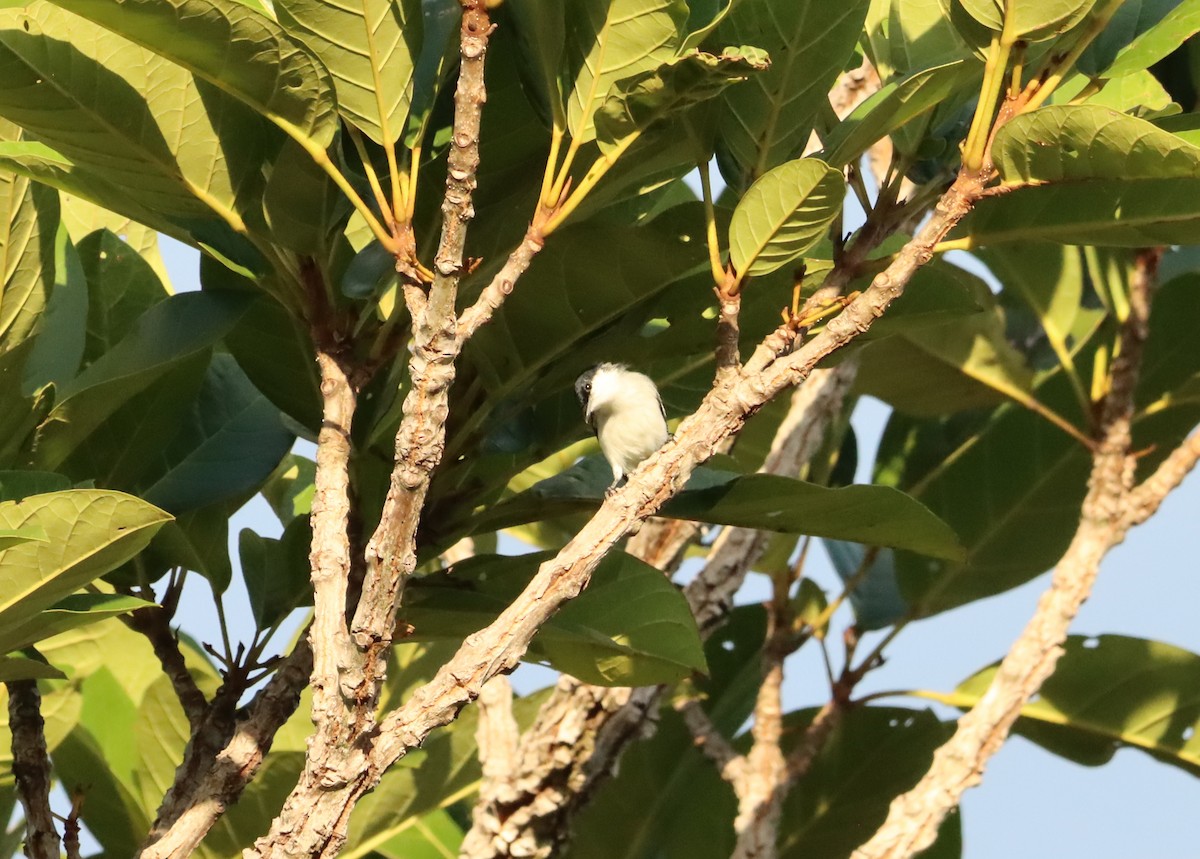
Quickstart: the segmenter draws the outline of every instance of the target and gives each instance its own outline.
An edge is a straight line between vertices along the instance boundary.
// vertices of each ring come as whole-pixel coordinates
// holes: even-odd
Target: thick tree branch
[[[6,683],[8,691],[8,709],[13,761],[12,770],[25,818],[25,854],[32,859],[59,859],[61,844],[50,805],[51,769],[44,732],[44,723],[41,713],[41,699],[36,680],[19,680]]]
[[[1024,706],[1053,672],[1070,625],[1091,589],[1105,554],[1124,539],[1129,523],[1126,513],[1136,463],[1131,452],[1131,428],[1135,389],[1148,327],[1149,309],[1159,251],[1141,252],[1130,288],[1130,315],[1121,329],[1119,348],[1112,366],[1110,391],[1103,401],[1091,474],[1078,528],[1033,616],[1004,658],[990,686],[975,708],[960,718],[955,735],[935,753],[930,769],[915,787],[892,802],[886,821],[871,839],[853,854],[854,859],[904,859],[931,845],[944,818],[958,804],[964,791],[978,783],[991,756],[1001,747]],[[1172,485],[1160,487],[1164,494]]]
[[[204,773],[191,780],[180,781],[177,770],[175,783],[164,800],[139,859],[162,859],[190,855],[226,809],[235,802],[257,772],[278,730],[294,712],[311,675],[313,662],[307,636],[303,636],[296,647],[250,704],[245,718],[238,723],[229,741]]]

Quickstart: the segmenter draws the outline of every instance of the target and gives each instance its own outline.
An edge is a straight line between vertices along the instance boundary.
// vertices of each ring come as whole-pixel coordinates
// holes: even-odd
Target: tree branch
[[[121,617],[128,627],[144,636],[150,644],[165,674],[169,679],[186,716],[193,734],[197,731],[208,710],[208,702],[188,670],[176,636],[170,627],[171,613],[161,606],[148,606]]]
[[[1200,458],[1200,433],[1191,436],[1178,446],[1159,466],[1154,473],[1131,491],[1126,500],[1126,527],[1131,528],[1142,523],[1154,515],[1167,495],[1176,488],[1193,469]]]
[[[1128,528],[1127,507],[1136,462],[1131,454],[1131,426],[1134,409],[1134,392],[1142,359],[1159,251],[1142,251],[1130,287],[1130,314],[1121,328],[1119,350],[1112,367],[1110,391],[1103,401],[1088,491],[1082,506],[1080,523],[1032,617],[1003,660],[989,688],[974,709],[960,718],[955,735],[936,751],[929,771],[915,787],[892,802],[887,819],[875,835],[853,854],[854,859],[899,859],[915,855],[932,843],[944,818],[959,802],[964,791],[978,783],[989,759],[1002,745],[1021,710],[1053,672],[1074,617],[1091,590],[1101,562],[1109,550],[1123,540]]]
[[[61,844],[50,805],[51,769],[44,732],[44,722],[40,711],[41,699],[36,680],[7,681],[9,723],[13,759],[12,770],[25,818],[25,854],[32,859],[59,859]]]
[[[314,665],[306,634],[248,707],[246,717],[237,724],[230,739],[205,772],[190,781],[180,781],[178,770],[175,782],[166,796],[145,844],[139,854],[139,859],[162,859],[190,855],[226,809],[236,801],[247,784],[252,780],[268,751],[276,733],[298,707],[301,691],[307,686]]]

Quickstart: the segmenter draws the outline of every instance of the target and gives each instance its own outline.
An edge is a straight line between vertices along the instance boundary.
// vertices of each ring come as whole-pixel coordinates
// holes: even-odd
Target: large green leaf
[[[1077,441],[1032,412],[1013,406],[1002,406],[981,427],[975,415],[958,430],[953,421],[913,423],[895,414],[881,444],[880,457],[895,481],[952,526],[969,552],[966,563],[948,563],[900,553],[896,554],[901,591],[917,615],[932,614],[1014,588],[1052,567],[1066,548],[1077,526],[1091,463],[1090,453]],[[1138,405],[1158,404],[1153,414],[1138,414],[1133,427],[1134,449],[1150,451],[1138,463],[1142,476],[1154,468],[1200,421],[1200,409],[1194,398],[1172,396],[1200,371],[1200,357],[1190,346],[1193,327],[1200,325],[1200,307],[1194,302],[1196,279],[1180,277],[1160,288],[1151,316],[1151,333],[1144,360]],[[1050,374],[1034,388],[1039,400],[1081,425],[1076,397],[1061,371]],[[1078,356],[1080,366],[1091,366],[1095,338]],[[908,472],[897,463],[917,463]]]
[[[83,198],[70,194],[62,194],[61,198],[62,220],[67,227],[71,238],[76,244],[81,243],[94,232],[107,231],[117,236],[143,258],[148,263],[163,285],[170,283],[159,245],[157,231],[132,219],[96,205]]]
[[[0,653],[9,653],[63,632],[92,624],[109,617],[133,611],[154,604],[134,597],[116,594],[73,594],[63,598],[50,607],[23,620],[0,629]]]
[[[115,186],[120,192],[111,209],[126,211],[120,202],[132,198],[140,210],[126,213],[137,217],[147,208],[194,236],[193,241],[222,249],[225,256],[248,252],[238,244],[261,193],[261,166],[274,144],[267,124],[253,111],[210,84],[195,80],[188,70],[94,24],[42,2],[24,9],[0,9],[0,112],[70,159],[66,172],[83,171],[99,179],[84,183],[93,191]],[[86,3],[88,7],[124,16],[133,6],[170,8],[166,3]],[[224,56],[229,48],[225,41],[210,43],[211,52]],[[177,44],[179,38],[164,35],[163,44]],[[96,201],[108,206],[108,201],[94,194]]]
[[[327,69],[277,23],[247,4],[231,0],[123,0],[117,4],[106,0],[54,0],[57,4],[204,78],[251,107],[307,147],[325,149],[338,129],[334,93]]]
[[[657,570],[622,552],[608,554],[593,575],[591,585],[543,626],[531,645],[530,654],[585,682],[621,686],[647,685],[675,681],[705,667],[695,623],[681,593]],[[553,552],[516,556],[480,556],[455,565],[448,574],[416,580],[407,587],[402,619],[413,626],[416,640],[449,638],[462,639],[491,622],[521,590],[540,562],[552,556]]]
[[[1070,636],[1053,675],[1042,686],[1036,700],[1023,707],[1015,731],[1057,754],[1081,764],[1095,766],[1109,762],[1119,747],[1140,748],[1160,761],[1200,776],[1200,656],[1162,642],[1116,635],[1103,635],[1096,637]],[[918,692],[914,694],[964,709],[972,708],[986,692],[998,670],[995,664],[966,679],[953,693]]]
[[[151,503],[176,513],[226,500],[255,489],[273,470],[290,448],[295,437],[284,426],[279,411],[251,384],[231,356],[215,354],[199,393],[174,438],[142,479],[139,494]]]
[[[65,460],[90,433],[121,406],[168,372],[209,348],[230,329],[247,304],[246,296],[227,293],[188,293],[175,296],[152,307],[140,319],[128,335],[59,391],[59,400],[45,423],[39,428],[38,463],[51,470]]]
[[[1194,146],[1146,121],[1101,106],[1083,105],[1052,105],[1023,115],[1005,124],[997,134],[992,149],[993,159],[1004,181],[1011,184],[1026,182],[1052,182],[1087,179],[1153,179],[1169,177],[1194,177],[1200,170],[1200,147]]]
[[[863,485],[832,488],[782,476],[761,474],[741,475],[709,469],[698,470],[684,490],[662,508],[659,515],[685,519],[905,548],[941,558],[961,558],[962,548],[952,530],[917,501],[888,487]],[[564,512],[568,509],[591,509],[599,504],[612,477],[604,461],[591,456],[563,473],[536,484],[533,488],[478,515],[476,526],[481,533]]]
[[[29,542],[9,548],[0,555],[0,630],[19,623],[33,613],[46,609],[84,585],[130,558],[146,546],[154,532],[170,518],[167,514],[138,499],[120,493],[95,490],[68,490],[49,494],[32,496],[21,501],[0,503],[0,528],[11,529],[39,526],[50,539],[46,542]]]
[[[632,133],[645,130],[655,123],[714,97],[731,84],[743,81],[769,67],[768,59],[758,51],[730,50],[720,56],[693,50],[656,68],[617,83],[595,116],[597,140],[602,151],[609,149]]]
[[[32,335],[39,326],[55,280],[55,237],[58,226],[59,206],[56,193],[21,176],[0,172],[0,352],[6,351]]]
[[[769,171],[754,182],[736,206],[729,229],[730,258],[737,273],[753,276],[769,273],[797,259],[819,241],[834,218],[840,213],[845,191],[845,181],[840,171],[817,159],[804,158],[788,162]]]
[[[689,12],[682,0],[572,0],[567,6],[566,50],[571,72],[567,111],[567,127],[572,140],[582,144],[596,137],[595,114],[618,81],[655,69],[674,56],[681,40],[681,31]]]
[[[1195,0],[1129,0],[1121,9],[1097,40],[1096,68],[1093,73],[1115,78],[1148,68],[1166,57],[1200,30],[1200,3]],[[1112,24],[1119,23],[1122,12],[1129,16],[1136,14],[1137,18],[1131,29],[1122,33]],[[1081,59],[1081,70],[1088,71],[1086,61],[1091,59],[1086,52]],[[1113,47],[1120,46],[1112,57]]]
[[[61,221],[53,240],[54,289],[43,311],[40,330],[24,370],[24,391],[34,392],[49,384],[60,386],[76,375],[85,356],[87,315],[89,310],[88,288],[77,250],[70,240],[65,226]]]
[[[886,707],[855,707],[847,711],[816,757],[804,781],[789,793],[784,803],[778,851],[780,859],[818,856],[839,859],[847,857],[885,820],[891,800],[916,784],[928,769],[934,752],[952,734],[953,726],[941,722],[931,711]],[[945,819],[936,842],[921,855],[935,859],[957,859],[961,854],[961,815],[955,814]],[[816,711],[810,709],[791,714],[785,719],[785,737],[798,739]]]
[[[1089,244],[1129,247],[1200,243],[1200,176],[1167,178],[1113,179],[1065,183],[1023,188],[981,201],[953,233],[951,238],[968,238],[973,244],[982,246],[1015,242],[1051,241],[1066,244]]]
[[[865,101],[840,123],[834,129],[824,140],[825,149],[822,158],[831,165],[843,165],[853,161],[878,140],[947,99],[975,71],[972,66],[961,60],[915,72],[904,79],[890,82]]]
[[[977,21],[989,29],[998,33],[1003,29],[1013,39],[1036,41],[1047,39],[1064,32],[1079,22],[1089,11],[1097,0],[959,0],[963,8]]]
[[[420,0],[355,0],[351,2],[329,2],[325,0],[280,0],[275,7],[281,23],[291,35],[303,42],[330,71],[337,94],[337,106],[347,120],[365,132],[378,143],[393,144],[404,132],[411,97],[414,63],[421,50],[422,20]]]
[[[517,57],[523,72],[522,77],[533,92],[536,106],[553,127],[566,128],[563,71],[562,67],[566,42],[566,26],[567,4],[556,0],[512,0],[501,5],[500,12],[509,16],[520,47]]]
[[[893,83],[895,78],[916,74],[923,70],[967,58],[971,52],[963,42],[939,0],[874,0],[870,6],[864,26],[872,62],[884,83]]]
[[[249,529],[243,529],[238,536],[239,556],[252,614],[257,629],[264,630],[277,626],[295,608],[312,602],[309,570],[308,549],[312,533],[306,521],[295,518],[284,533],[282,539],[265,538]]]
[[[802,151],[822,109],[827,106],[827,94],[860,35],[869,4],[868,0],[847,0],[833,5],[825,0],[792,0],[783,4],[774,0],[739,0],[718,27],[713,39],[724,45],[752,45],[767,51],[773,66],[744,86],[728,90],[724,95],[717,154],[723,177],[734,187],[740,190],[773,168],[793,158]]]
[[[906,317],[893,321],[899,323],[895,334],[862,349],[855,389],[879,398],[910,414],[942,414],[997,403],[1006,398],[1028,403],[1033,373],[1020,353],[1007,341],[1004,316],[987,286],[982,281],[952,266],[936,264],[924,267],[920,290],[958,291],[968,296],[983,312],[922,325],[905,325]]]
[[[87,340],[83,359],[89,364],[107,352],[129,333],[135,323],[150,307],[167,298],[168,294],[151,265],[130,246],[109,230],[100,230],[90,234],[78,243],[77,248],[88,288]]]
[[[1006,296],[1016,296],[1033,312],[1051,343],[1056,344],[1056,349],[1065,351],[1081,308],[1084,280],[1079,252],[1074,248],[1038,243],[1021,247],[999,246],[976,254],[1004,285]]]

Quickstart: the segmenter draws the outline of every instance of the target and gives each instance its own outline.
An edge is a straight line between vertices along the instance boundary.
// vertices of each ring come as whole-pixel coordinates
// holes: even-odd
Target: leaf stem
[[[577,187],[573,189],[564,203],[548,220],[542,231],[543,237],[549,236],[574,211],[606,173],[641,135],[641,130],[631,133],[622,139],[604,156],[595,161]],[[556,200],[563,190],[560,185],[556,183],[553,193]],[[564,167],[563,174],[560,179],[565,177],[569,162]],[[567,156],[569,160],[572,156],[570,149]]]
[[[542,206],[550,209],[558,199],[550,197],[555,183],[558,158],[564,133],[562,127],[556,122],[552,131],[550,149],[548,153],[543,175],[539,199]]]
[[[1012,43],[1005,32],[994,34],[989,48],[987,62],[978,102],[964,147],[963,164],[968,170],[978,171],[983,164],[990,130],[993,124],[996,103],[1002,87]],[[1007,17],[1005,28],[1007,32]]]
[[[407,190],[405,202],[404,222],[411,224],[414,215],[418,180],[420,169],[420,161],[422,153],[422,146],[419,141],[410,148],[410,159]]]
[[[705,213],[706,231],[706,236],[711,272],[715,283],[719,288],[725,284],[726,272],[721,260],[721,250],[718,236],[708,162],[702,162],[697,165],[700,179]]]
[[[362,164],[366,177],[381,211],[388,218],[394,222],[396,209],[392,209],[389,205],[360,131],[352,125],[347,124],[346,128]]]
[[[398,242],[384,227],[342,172],[337,167],[331,160],[327,151],[317,146],[307,139],[296,138],[317,164],[331,179],[347,198],[364,219],[376,237],[389,252],[395,254],[399,249]]]

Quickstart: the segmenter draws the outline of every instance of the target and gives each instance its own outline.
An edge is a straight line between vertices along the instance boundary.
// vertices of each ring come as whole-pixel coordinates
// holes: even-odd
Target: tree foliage
[[[0,810],[24,809],[0,854],[59,855],[47,794],[52,781],[72,796],[66,838],[82,823],[104,856],[569,856],[850,856],[887,817],[893,799],[938,778],[954,722],[918,702],[857,700],[855,686],[940,612],[1010,590],[1058,566],[1052,590],[1085,596],[1101,556],[1149,514],[1195,462],[1200,407],[1196,244],[1200,244],[1200,82],[1190,74],[1200,7],[1186,0],[729,0],[278,0],[36,0],[0,9],[0,678],[8,687]],[[1012,693],[1015,729],[1059,756],[1096,765],[1124,745],[1195,774],[1197,711],[1186,690],[1200,658],[1147,638],[1070,639],[1059,671],[1030,704],[1065,643],[1066,626],[953,689],[916,694],[963,709]],[[625,361],[656,381],[676,436],[617,492],[576,405],[572,380],[598,361]],[[828,705],[782,713],[784,658],[806,646],[833,655]],[[203,578],[221,615],[220,642],[178,634],[183,582]],[[908,823],[923,832],[887,855],[960,855],[960,819],[946,810]],[[850,412],[867,395],[891,407],[874,462],[861,464]],[[199,250],[199,291],[175,292],[161,261],[160,233]],[[560,685],[507,702],[502,678],[521,658],[562,672]],[[232,514],[260,494],[280,521],[279,535],[229,531]],[[730,607],[747,572],[768,577],[773,595],[765,607]],[[820,543],[844,585],[826,594],[804,575]],[[227,629],[222,601],[240,578],[254,626]],[[887,629],[877,648],[859,652],[859,634]],[[692,584],[671,582],[684,556]]]

